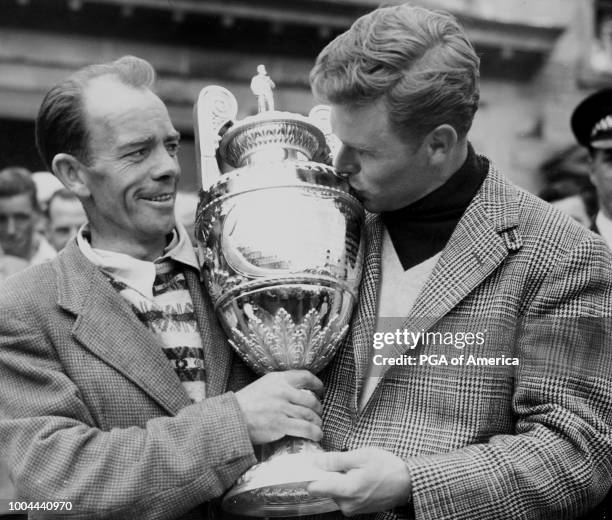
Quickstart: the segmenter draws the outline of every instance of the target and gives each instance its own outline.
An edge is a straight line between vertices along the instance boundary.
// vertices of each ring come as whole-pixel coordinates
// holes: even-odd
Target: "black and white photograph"
[[[264,519],[331,520],[612,520],[612,0],[0,0],[0,520],[235,520]]]

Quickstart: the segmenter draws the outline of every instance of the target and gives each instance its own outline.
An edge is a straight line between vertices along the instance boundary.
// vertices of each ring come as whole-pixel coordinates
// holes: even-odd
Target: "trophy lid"
[[[239,167],[259,161],[266,162],[283,160],[292,158],[309,161],[325,153],[327,146],[326,140],[322,131],[305,117],[290,112],[269,111],[248,117],[231,127],[222,138],[219,147],[220,156],[232,167]]]
[[[274,110],[274,100],[272,91],[275,86],[273,81],[268,76],[264,65],[258,65],[257,72],[251,82],[251,90],[258,100],[258,114],[247,117],[233,125],[224,135],[219,144],[219,153],[225,162],[235,168],[261,161],[268,162],[289,159],[305,160],[309,161],[325,154],[327,144],[325,136],[321,129],[308,118],[294,113]]]
[[[319,105],[313,108],[308,116],[290,112],[275,110],[273,94],[274,83],[268,76],[264,66],[260,64],[257,75],[251,80],[251,89],[258,99],[258,113],[240,120],[236,119],[238,108],[236,99],[230,91],[220,86],[210,85],[202,89],[194,106],[194,125],[196,141],[196,157],[202,180],[202,190],[207,190],[231,170],[255,164],[278,163],[286,160],[314,162],[330,165],[336,148],[334,138],[329,125],[329,107]]]

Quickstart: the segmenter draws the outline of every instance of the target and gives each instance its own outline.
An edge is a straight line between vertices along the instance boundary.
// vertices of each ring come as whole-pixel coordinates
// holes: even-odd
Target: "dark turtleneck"
[[[448,241],[457,224],[487,175],[489,165],[487,159],[477,155],[468,143],[468,153],[464,163],[443,185],[424,197],[405,207],[394,211],[381,213],[382,219],[388,231],[395,250],[404,269],[407,270],[433,256],[442,250]]]

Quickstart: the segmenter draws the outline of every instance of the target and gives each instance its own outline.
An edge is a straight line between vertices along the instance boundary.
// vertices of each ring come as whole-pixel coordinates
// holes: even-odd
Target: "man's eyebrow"
[[[177,131],[172,133],[167,136],[166,141],[169,140],[179,140],[181,139],[181,135],[180,132]]]
[[[150,145],[154,141],[154,137],[150,136],[148,137],[139,139],[135,139],[127,142],[119,146],[118,149],[120,151],[137,147]]]

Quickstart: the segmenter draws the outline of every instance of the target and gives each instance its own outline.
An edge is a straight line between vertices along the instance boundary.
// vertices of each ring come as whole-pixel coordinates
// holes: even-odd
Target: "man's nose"
[[[357,173],[359,170],[359,166],[356,160],[354,152],[348,147],[342,145],[339,149],[334,159],[334,166],[337,172],[338,176],[346,178],[353,174]]]
[[[165,148],[159,155],[156,161],[158,161],[154,170],[153,177],[157,180],[161,180],[165,178],[170,178],[174,179],[179,177],[181,173],[181,169],[176,155],[171,155]]]
[[[8,216],[7,219],[6,231],[8,235],[15,235],[17,231],[16,219],[12,216]]]

